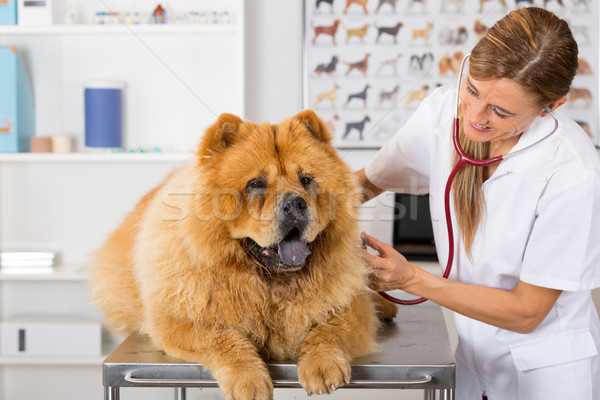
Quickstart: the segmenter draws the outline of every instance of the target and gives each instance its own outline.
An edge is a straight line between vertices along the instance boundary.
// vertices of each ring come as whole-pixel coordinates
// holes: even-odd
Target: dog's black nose
[[[281,202],[281,210],[286,217],[298,218],[297,219],[305,217],[307,210],[307,206],[306,202],[303,197],[295,193],[291,193],[284,195],[284,196]]]
[[[279,203],[278,214],[281,227],[285,230],[291,229],[295,227],[301,230],[307,226],[309,213],[308,206],[304,198],[296,193],[292,192],[284,194]]]

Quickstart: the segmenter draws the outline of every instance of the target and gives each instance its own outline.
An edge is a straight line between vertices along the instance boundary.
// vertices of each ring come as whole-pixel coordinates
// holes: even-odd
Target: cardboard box
[[[10,356],[43,356],[66,357],[94,357],[101,356],[101,322],[79,319],[72,319],[61,317],[16,317],[0,322],[0,354]]]
[[[18,0],[17,13],[17,17],[18,25],[30,26],[33,25],[52,25],[52,0]]]
[[[15,25],[17,22],[17,9],[16,0],[0,0],[0,25]]]
[[[30,139],[35,133],[35,113],[33,96],[30,83],[19,55],[15,47],[0,47],[0,152],[10,152],[29,151]]]

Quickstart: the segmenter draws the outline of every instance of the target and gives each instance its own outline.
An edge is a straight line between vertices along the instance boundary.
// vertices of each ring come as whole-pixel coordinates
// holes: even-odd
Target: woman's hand
[[[361,235],[367,239],[367,245],[375,250],[379,252],[379,256],[370,254],[367,250],[363,250],[363,257],[372,270],[369,287],[373,290],[380,292],[397,289],[404,289],[415,276],[415,265],[408,262],[404,256],[398,252],[391,246],[376,239],[363,232]]]
[[[372,270],[369,287],[378,292],[399,289],[416,296],[424,297],[442,306],[471,318],[505,329],[521,333],[529,333],[536,329],[553,307],[562,291],[528,284],[520,280],[512,290],[508,290],[457,282],[430,273],[409,262],[391,246],[380,241],[362,232],[363,237],[367,239],[367,245],[380,253],[378,257],[363,250],[363,257]]]

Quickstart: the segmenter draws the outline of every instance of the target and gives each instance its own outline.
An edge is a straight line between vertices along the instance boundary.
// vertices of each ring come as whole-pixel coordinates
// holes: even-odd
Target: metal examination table
[[[454,400],[455,376],[455,361],[442,313],[441,308],[432,304],[411,307],[401,306],[395,321],[385,324],[378,342],[382,351],[377,354],[353,360],[351,382],[340,389],[363,388],[375,389],[382,388],[413,389],[423,389],[425,400],[435,400],[438,393],[440,400]],[[211,374],[200,364],[187,362],[165,355],[162,351],[154,349],[147,336],[132,334],[103,361],[103,383],[105,390],[105,400],[119,400],[119,387],[175,387],[175,399],[185,400],[185,388],[214,387],[218,386]],[[301,388],[298,380],[296,364],[292,362],[268,361],[268,365],[275,388]]]

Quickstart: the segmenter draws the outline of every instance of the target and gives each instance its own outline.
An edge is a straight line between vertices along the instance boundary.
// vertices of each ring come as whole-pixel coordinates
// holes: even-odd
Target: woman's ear
[[[553,112],[554,111],[561,106],[567,101],[566,97],[563,97],[551,104],[543,110],[540,114],[541,118],[547,115],[549,111]]]

